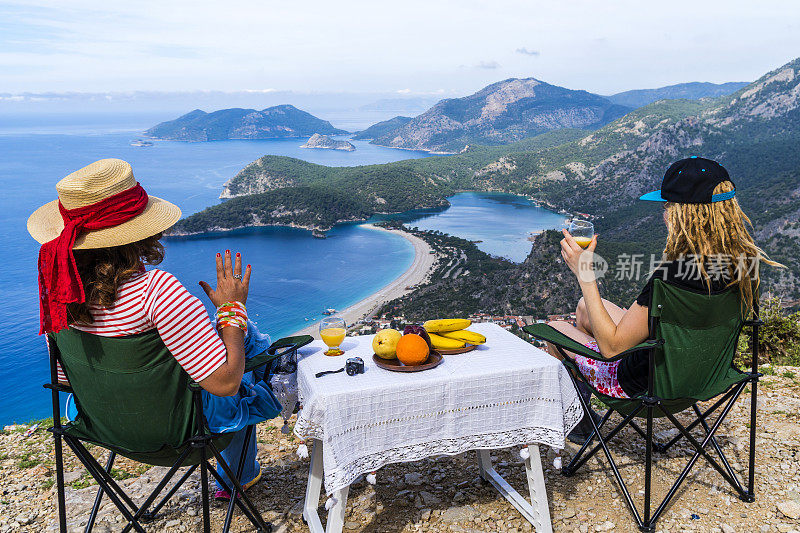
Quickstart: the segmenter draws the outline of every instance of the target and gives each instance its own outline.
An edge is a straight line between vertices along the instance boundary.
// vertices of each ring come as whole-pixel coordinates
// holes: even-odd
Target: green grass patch
[[[21,469],[28,469],[33,467],[43,462],[39,459],[33,458],[31,453],[26,453],[21,457],[17,463],[17,467]]]
[[[71,488],[78,490],[83,489],[95,484],[94,479],[90,476],[85,475],[79,479],[73,482],[68,484]]]
[[[119,480],[123,480],[131,478],[136,476],[136,474],[123,470],[112,468],[111,475],[114,479]]]

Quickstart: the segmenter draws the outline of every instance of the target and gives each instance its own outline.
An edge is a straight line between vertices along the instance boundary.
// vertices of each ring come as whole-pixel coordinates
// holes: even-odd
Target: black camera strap
[[[333,374],[341,372],[345,370],[345,367],[343,367],[337,370],[323,371],[322,371],[315,374],[315,377],[318,378],[329,374]]]

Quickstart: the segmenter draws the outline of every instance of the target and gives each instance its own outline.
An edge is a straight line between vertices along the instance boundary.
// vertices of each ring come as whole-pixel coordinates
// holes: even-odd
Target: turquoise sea
[[[25,231],[25,219],[40,205],[55,198],[54,183],[72,171],[103,157],[118,157],[130,162],[138,179],[150,193],[176,203],[188,215],[216,202],[222,184],[248,163],[265,154],[287,155],[326,165],[360,165],[427,156],[423,153],[388,149],[355,140],[356,152],[299,149],[305,139],[261,141],[225,141],[206,143],[157,142],[154,147],[133,147],[129,144],[141,130],[162,118],[142,116],[116,117],[62,116],[44,121],[34,117],[0,117],[0,244],[5,262],[0,271],[0,290],[9,304],[4,334],[0,344],[0,425],[49,416],[49,396],[41,386],[49,376],[44,340],[38,336],[38,306],[36,276],[38,245]],[[215,253],[227,249],[239,251],[254,266],[248,308],[261,329],[276,338],[294,332],[319,317],[325,308],[343,309],[380,289],[407,269],[413,260],[413,247],[402,237],[350,224],[335,227],[326,240],[313,239],[308,231],[290,228],[256,228],[199,237],[166,239],[167,256],[161,267],[175,274],[191,292],[205,299],[197,283],[201,279],[213,282]],[[521,261],[528,252],[527,232],[544,226],[559,227],[562,217],[532,206],[526,199],[514,196],[465,193],[452,198],[450,208],[439,212],[411,212],[402,215],[414,225],[485,242],[478,245],[488,252]]]
[[[450,198],[450,207],[441,211],[421,210],[384,217],[403,220],[409,227],[416,227],[423,230],[436,230],[466,239],[476,241],[479,248],[485,252],[517,262],[522,262],[530,252],[531,245],[528,239],[532,233],[537,233],[545,229],[561,228],[566,220],[564,216],[540,207],[527,198],[516,195],[498,193],[464,192]]]

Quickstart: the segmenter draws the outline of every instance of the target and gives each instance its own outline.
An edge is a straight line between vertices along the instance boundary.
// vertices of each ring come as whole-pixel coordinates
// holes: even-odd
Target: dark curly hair
[[[119,286],[129,280],[141,271],[144,265],[157,265],[164,259],[164,248],[160,240],[163,234],[159,234],[136,242],[120,246],[74,251],[74,255],[85,293],[85,303],[71,303],[67,305],[68,321],[72,323],[91,324],[93,320],[88,303],[107,307],[112,305],[116,299]]]

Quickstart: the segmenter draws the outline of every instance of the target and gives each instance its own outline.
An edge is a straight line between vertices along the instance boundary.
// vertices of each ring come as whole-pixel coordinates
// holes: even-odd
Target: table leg
[[[323,446],[322,441],[314,439],[312,447],[308,479],[303,512],[303,516],[309,528],[312,533],[341,533],[344,523],[346,504],[349,491],[349,486],[334,492],[333,497],[336,502],[328,512],[327,523],[324,529],[317,511],[318,509],[323,478]]]
[[[549,511],[548,500],[540,453],[538,444],[528,444],[529,457],[525,461],[526,472],[530,496],[532,505],[537,512],[539,519],[539,524],[535,526],[538,533],[540,531],[550,533],[552,530],[551,519]]]
[[[335,491],[332,497],[335,498],[336,502],[328,512],[325,533],[341,533],[343,529],[347,499],[349,491],[349,486],[342,489]]]
[[[477,451],[480,472],[480,476],[495,487],[505,499],[511,503],[534,527],[537,533],[552,533],[552,527],[550,519],[547,498],[538,446],[534,444],[528,447],[531,456],[525,462],[529,489],[532,499],[532,503],[527,502],[509,483],[496,472],[491,463],[490,450],[481,449]]]
[[[321,441],[314,439],[312,445],[312,450],[310,456],[310,460],[309,473],[303,511],[303,516],[306,521],[310,531],[313,533],[323,533],[324,529],[321,523],[317,510],[319,503],[321,489],[323,477],[323,446]]]

